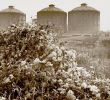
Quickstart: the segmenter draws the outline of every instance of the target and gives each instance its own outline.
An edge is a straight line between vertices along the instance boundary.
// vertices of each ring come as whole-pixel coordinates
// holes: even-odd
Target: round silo
[[[100,12],[94,8],[89,6],[88,7],[86,3],[82,3],[80,7],[77,7],[72,10],[69,12],[68,13],[68,31],[74,33],[83,33],[87,34],[99,31],[100,29]]]
[[[51,25],[49,24],[57,26],[58,27],[64,32],[68,31],[67,30],[67,13],[60,9],[56,7],[54,6],[56,5],[50,4],[49,7],[43,9],[38,12],[37,13],[37,23],[41,25]]]
[[[2,29],[6,29],[9,25],[13,24],[18,25],[24,25],[26,21],[26,14],[25,14],[19,10],[14,8],[14,6],[9,6],[8,8],[1,11],[0,12],[0,28]]]

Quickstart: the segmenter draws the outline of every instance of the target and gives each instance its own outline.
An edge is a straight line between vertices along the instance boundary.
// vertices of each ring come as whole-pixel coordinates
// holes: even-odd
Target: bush
[[[55,45],[55,38],[53,34],[49,29],[43,27],[37,28],[39,27],[29,27],[21,28],[14,26],[12,26],[8,31],[3,34],[2,35],[4,39],[3,38],[4,41],[0,47],[0,57],[1,61],[0,72],[0,95],[2,99],[11,100],[17,99],[15,100],[75,100],[77,99],[82,100],[87,99],[87,100],[91,99],[96,100],[94,99],[100,100],[105,99],[107,100],[109,97],[109,89],[110,83],[109,85],[110,80],[108,79],[98,79],[95,75],[95,74],[92,67],[88,73],[85,68],[81,67],[77,67],[76,56],[76,51],[72,49],[71,50],[64,47],[64,43],[60,43],[59,46]]]

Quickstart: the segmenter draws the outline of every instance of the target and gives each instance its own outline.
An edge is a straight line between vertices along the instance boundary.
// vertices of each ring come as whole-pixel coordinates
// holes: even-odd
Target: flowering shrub
[[[78,64],[78,66],[87,67],[89,67],[91,64],[90,60],[90,56],[88,56],[88,54],[81,53],[83,54],[78,54],[76,60]]]
[[[1,61],[0,66],[0,99],[3,100],[105,100],[109,99],[110,89],[109,91],[110,84],[110,80],[108,79],[99,79],[96,77],[92,67],[90,71],[87,71],[85,68],[81,67],[77,67],[76,56],[76,51],[72,49],[68,49],[64,47],[64,43],[60,43],[59,46],[55,45],[55,41],[56,41],[54,33],[53,32],[49,30],[49,26],[34,27],[35,26],[20,28],[20,27],[13,26],[12,25],[8,31],[1,34],[2,41],[0,41],[0,57]]]

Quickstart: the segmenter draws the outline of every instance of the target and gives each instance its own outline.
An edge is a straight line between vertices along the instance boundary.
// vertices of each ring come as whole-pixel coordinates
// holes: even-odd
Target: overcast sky
[[[67,12],[78,6],[80,6],[81,3],[86,3],[90,6],[96,8],[98,10],[100,10],[101,14],[101,30],[106,30],[106,31],[110,30],[110,0],[0,0],[1,1],[0,4],[0,10],[7,8],[9,5],[13,5],[14,6],[18,9],[24,12],[25,14],[26,12],[27,17],[27,21],[30,21],[32,16],[34,18],[35,18],[37,13],[37,11],[41,10],[43,8],[48,7],[49,4],[55,4],[56,6],[57,7],[62,9]]]

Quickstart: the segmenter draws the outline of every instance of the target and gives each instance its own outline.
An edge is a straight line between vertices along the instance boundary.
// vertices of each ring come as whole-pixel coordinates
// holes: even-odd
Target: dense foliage
[[[110,97],[110,80],[108,79],[97,78],[95,71],[94,73],[94,68],[95,67],[91,66],[89,71],[82,67],[77,67],[76,56],[76,51],[72,49],[68,49],[64,47],[64,43],[60,43],[58,46],[54,43],[56,42],[54,31],[50,30],[51,26],[45,26],[35,27],[35,26],[19,28],[21,27],[11,26],[8,31],[2,32],[0,35],[0,61],[1,59],[0,66],[0,100],[110,100],[109,95]]]

